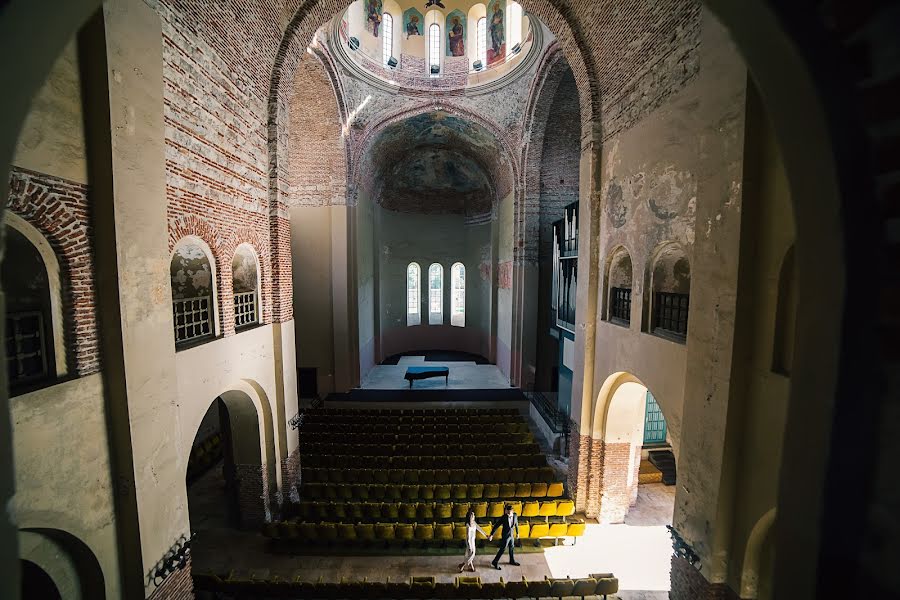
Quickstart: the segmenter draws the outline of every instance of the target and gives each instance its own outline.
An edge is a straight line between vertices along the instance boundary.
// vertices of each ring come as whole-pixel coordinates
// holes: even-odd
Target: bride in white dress
[[[466,541],[466,551],[463,563],[458,566],[460,572],[468,570],[475,573],[475,568],[473,563],[476,551],[475,548],[476,532],[480,532],[484,537],[488,537],[487,533],[478,526],[475,519],[475,514],[473,510],[469,510],[466,517],[466,530],[467,534]]]

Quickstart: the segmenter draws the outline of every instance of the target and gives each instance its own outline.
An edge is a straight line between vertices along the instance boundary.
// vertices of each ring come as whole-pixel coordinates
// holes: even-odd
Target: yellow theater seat
[[[539,510],[540,504],[536,501],[532,501],[528,502],[525,502],[523,506],[521,516],[524,517],[535,517],[539,515]]]
[[[585,522],[582,519],[577,521],[568,523],[568,526],[566,536],[577,537],[583,536],[585,532],[586,526]]]
[[[518,523],[519,535],[520,539],[525,539],[530,537],[530,526],[529,522],[525,521],[521,521]]]
[[[513,501],[509,503],[512,509],[517,515],[521,515],[522,510],[522,506],[523,506],[521,501]]]
[[[398,540],[408,541],[414,539],[414,524],[396,524],[394,530],[395,538]]]
[[[421,503],[417,505],[416,519],[420,521],[426,520],[430,522],[434,519],[434,503]]]
[[[376,539],[383,540],[393,540],[395,537],[395,524],[391,523],[376,523],[374,530]]]
[[[490,484],[485,484],[483,492],[483,498],[488,499],[493,499],[498,498],[500,494],[499,491],[499,484],[488,483]]]
[[[452,487],[451,498],[455,500],[463,500],[467,499],[468,495],[468,484],[454,484]]]
[[[518,483],[516,486],[515,497],[520,498],[527,498],[532,496],[532,484],[528,483]]]
[[[556,516],[557,501],[545,501],[540,504],[539,516],[549,517],[550,516]]]
[[[584,599],[585,596],[594,595],[597,585],[597,581],[592,578],[586,578],[584,579],[579,579],[575,580],[573,589],[571,595]]]
[[[511,483],[501,483],[499,489],[499,497],[502,499],[509,499],[515,496],[515,484]]]
[[[399,505],[400,509],[400,519],[411,521],[416,519],[417,515],[417,510],[418,504],[414,503],[404,503]]]
[[[384,519],[388,520],[395,521],[399,519],[400,503],[383,503],[381,512]]]
[[[424,524],[420,523],[415,524],[414,535],[416,540],[420,540],[425,541],[434,539],[434,525],[431,523]]]
[[[549,533],[550,537],[565,537],[567,534],[568,525],[564,522],[555,522],[550,524]]]
[[[326,541],[328,542],[337,540],[337,529],[335,523],[319,523],[317,527],[317,537],[319,541]]]
[[[562,482],[555,482],[549,484],[546,496],[549,497],[558,497],[562,496],[564,492],[564,488]]]
[[[488,502],[477,502],[470,505],[475,514],[476,519],[482,519],[487,516],[488,508]]]
[[[575,511],[574,502],[570,500],[561,500],[557,502],[556,512],[556,516],[568,516],[573,515]]]
[[[531,483],[531,497],[538,498],[546,497],[548,489],[548,483],[539,482],[541,483]]]
[[[371,541],[375,539],[374,526],[373,524],[357,524],[355,527],[357,539],[365,541]]]
[[[469,508],[469,503],[454,503],[452,511],[452,518],[459,520],[464,520],[468,512]]]
[[[435,500],[446,500],[450,499],[451,495],[451,488],[449,484],[440,484],[434,486],[434,496]]]
[[[484,484],[478,483],[468,484],[467,495],[467,499],[480,499],[483,497],[484,489]]]
[[[452,518],[452,514],[453,506],[451,503],[436,503],[433,511],[434,519],[441,520],[446,520]]]
[[[453,531],[453,540],[464,541],[467,539],[467,528],[465,524],[454,524]]]
[[[423,500],[429,501],[434,499],[434,486],[430,484],[420,485],[418,491],[418,499]]]
[[[532,538],[540,538],[549,536],[549,525],[546,523],[536,523],[531,523],[530,536]]]
[[[453,538],[453,531],[454,525],[449,523],[447,524],[434,524],[434,538],[438,540],[445,541],[451,541]]]
[[[357,538],[356,534],[355,525],[350,523],[340,523],[337,525],[338,539],[343,541],[356,540]]]
[[[568,578],[564,579],[555,579],[551,581],[550,597],[562,598],[567,596],[571,596],[574,589],[574,581]]]
[[[420,486],[416,485],[404,485],[402,488],[402,500],[406,502],[414,502],[421,497],[421,490]]]
[[[491,502],[489,506],[487,516],[490,518],[498,518],[504,514],[504,502]]]

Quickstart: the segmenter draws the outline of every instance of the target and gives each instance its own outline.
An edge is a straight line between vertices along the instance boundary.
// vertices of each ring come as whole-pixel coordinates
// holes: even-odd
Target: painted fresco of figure
[[[450,54],[457,57],[465,55],[464,38],[464,29],[459,16],[454,16],[452,19],[452,25],[449,29],[448,35],[449,37],[449,46]]]
[[[487,58],[489,64],[492,64],[505,58],[505,39],[504,12],[500,2],[493,3],[493,11],[490,20],[489,30],[491,42]]]
[[[382,0],[366,0],[367,26],[376,38],[379,36],[379,31],[382,20]]]
[[[419,28],[419,17],[416,15],[411,15],[406,25],[406,29],[407,39],[411,36],[421,36],[421,32]]]

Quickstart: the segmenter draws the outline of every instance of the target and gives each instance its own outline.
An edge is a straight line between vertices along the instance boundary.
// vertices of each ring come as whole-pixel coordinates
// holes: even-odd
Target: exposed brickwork
[[[161,585],[152,591],[148,600],[194,600],[193,580],[191,575],[192,565],[190,557],[188,557],[186,566],[182,569],[176,571],[172,573],[163,581]]]
[[[673,554],[671,558],[670,587],[669,600],[739,600],[739,595],[724,583],[713,584],[707,581],[701,573],[685,559]]]
[[[282,479],[281,488],[278,492],[278,502],[280,506],[287,501],[291,490],[295,485],[299,483],[301,471],[301,457],[299,448],[281,461],[281,469]]]
[[[241,525],[246,528],[253,528],[271,520],[270,499],[268,486],[264,476],[263,467],[259,465],[237,464],[235,468],[238,481],[238,504],[240,509]]]
[[[570,443],[568,477],[567,481],[569,494],[575,502],[577,512],[585,512],[587,503],[587,491],[590,466],[588,462],[590,458],[590,436],[582,435],[572,435]]]
[[[97,326],[96,291],[95,287],[90,207],[87,186],[52,176],[12,167],[10,174],[7,208],[39,230],[52,247],[59,261],[62,292],[62,304],[68,373],[83,376],[98,372],[101,364]]]

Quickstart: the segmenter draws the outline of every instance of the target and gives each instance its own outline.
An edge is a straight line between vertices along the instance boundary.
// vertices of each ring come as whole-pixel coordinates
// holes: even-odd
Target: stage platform
[[[425,356],[403,356],[394,364],[384,364],[376,366],[365,375],[360,387],[367,390],[408,390],[410,384],[404,377],[409,366],[447,366],[450,370],[449,379],[446,384],[443,378],[424,379],[415,382],[413,390],[510,389],[509,381],[496,365],[486,364],[479,364],[475,361],[443,361],[437,362],[427,361]]]

